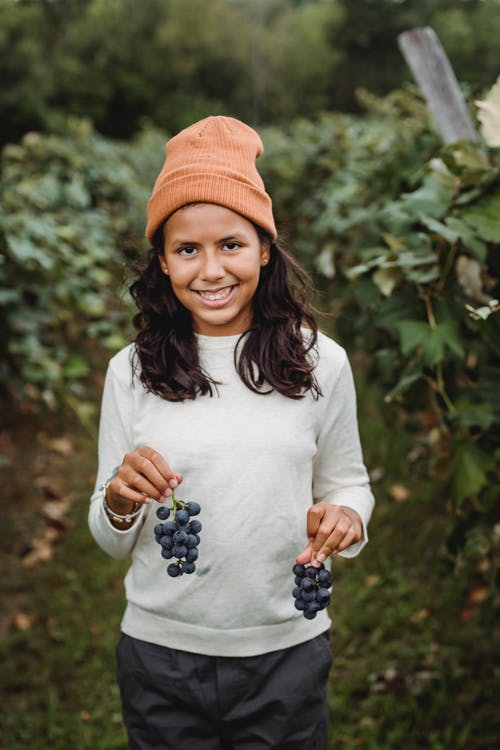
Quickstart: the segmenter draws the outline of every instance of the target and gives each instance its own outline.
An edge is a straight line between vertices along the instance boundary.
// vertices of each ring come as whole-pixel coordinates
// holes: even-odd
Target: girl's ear
[[[270,256],[270,242],[266,239],[261,240],[261,265],[265,265],[269,262]]]
[[[163,254],[158,254],[158,257],[162,271],[164,274],[168,275],[169,273],[167,265],[165,258]]]

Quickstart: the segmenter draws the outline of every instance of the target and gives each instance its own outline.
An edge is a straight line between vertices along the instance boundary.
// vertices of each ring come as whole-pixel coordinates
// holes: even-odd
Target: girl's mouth
[[[194,290],[198,296],[202,298],[204,301],[213,302],[218,302],[227,300],[237,285],[230,285],[213,291],[205,290]]]

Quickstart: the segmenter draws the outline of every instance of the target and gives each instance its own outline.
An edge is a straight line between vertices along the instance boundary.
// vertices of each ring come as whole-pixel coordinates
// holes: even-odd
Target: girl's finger
[[[328,540],[333,537],[338,539],[339,542],[342,534],[342,520],[336,517],[331,510],[326,513],[321,523],[318,528],[316,535],[313,541],[312,552],[313,557],[317,555]]]
[[[353,528],[351,528],[344,537],[339,543],[336,549],[336,553],[338,553],[349,547],[350,545],[359,540],[358,536]]]
[[[145,459],[151,464],[162,477],[166,484],[166,486],[176,487],[178,483],[175,474],[162,455],[151,447],[147,446],[139,446],[136,450],[129,454],[135,467],[138,460],[140,464]]]
[[[342,519],[338,521],[334,530],[320,546],[317,552],[312,551],[315,556],[313,563],[317,562],[319,564],[329,556],[344,550],[355,540],[356,534],[351,525],[346,520]]]
[[[141,463],[139,471],[128,465],[122,466],[118,472],[118,476],[121,481],[132,489],[156,500],[163,496],[168,496],[167,490],[172,493],[165,481],[156,471],[148,467],[144,467]],[[153,474],[153,482],[148,478]],[[147,472],[147,477],[144,473]]]
[[[297,563],[302,564],[306,564],[310,562],[311,561],[312,553],[312,545],[310,542],[308,545],[301,554],[297,556],[296,561]]]
[[[109,485],[108,492],[111,492],[115,500],[120,500],[133,502],[135,503],[148,504],[151,500],[147,497],[142,493],[135,490],[122,482],[119,483],[117,489],[114,489],[114,481]]]
[[[309,539],[315,538],[319,527],[325,513],[325,503],[319,503],[310,507],[307,513],[307,535]]]
[[[124,458],[124,465],[131,467],[139,474],[143,475],[158,491],[160,495],[165,495],[167,488],[175,489],[179,483],[177,476],[171,469],[163,457],[155,450],[147,446],[141,446]],[[152,496],[157,500],[156,495]]]

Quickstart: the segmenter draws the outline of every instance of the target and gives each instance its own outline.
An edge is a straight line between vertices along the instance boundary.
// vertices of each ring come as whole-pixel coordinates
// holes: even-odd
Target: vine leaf
[[[452,492],[454,500],[458,506],[468,497],[472,495],[476,495],[487,483],[487,472],[495,465],[495,459],[486,453],[473,443],[462,442],[457,445],[453,459],[453,469]]]
[[[500,191],[486,196],[481,200],[472,205],[462,209],[461,216],[465,222],[475,229],[480,238],[489,242],[500,243]]]
[[[443,360],[446,346],[459,357],[464,357],[464,351],[461,344],[457,327],[452,321],[446,321],[433,327],[424,322],[418,321],[400,321],[397,325],[400,337],[401,350],[404,355],[408,355],[419,349],[423,351],[425,363],[429,365],[434,365]]]

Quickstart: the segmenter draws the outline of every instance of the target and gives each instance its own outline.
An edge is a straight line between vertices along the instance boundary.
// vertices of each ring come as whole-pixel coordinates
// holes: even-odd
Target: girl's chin
[[[223,311],[214,311],[213,315],[207,314],[193,314],[193,328],[198,334],[209,336],[224,336],[239,335],[245,333],[251,327],[252,319],[251,314],[233,315],[225,315]]]

